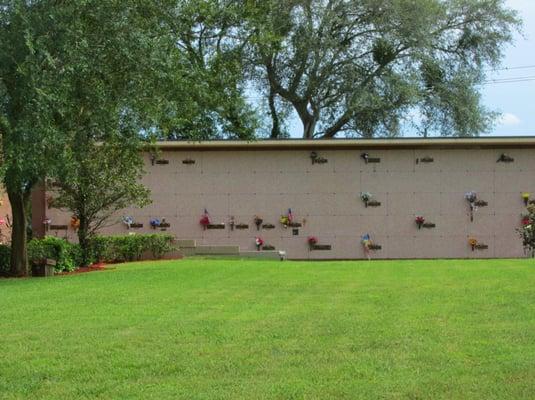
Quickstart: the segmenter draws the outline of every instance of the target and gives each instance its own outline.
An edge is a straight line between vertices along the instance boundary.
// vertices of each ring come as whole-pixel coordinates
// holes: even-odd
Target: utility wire
[[[524,66],[508,67],[505,67],[497,69],[492,69],[489,71],[503,71],[512,70],[527,69],[531,69],[535,68],[535,65],[528,65]]]

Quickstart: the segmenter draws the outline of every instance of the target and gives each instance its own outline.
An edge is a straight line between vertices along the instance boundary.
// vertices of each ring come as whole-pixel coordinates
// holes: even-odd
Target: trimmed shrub
[[[11,250],[10,246],[1,244],[3,245],[0,245],[0,276],[4,276],[9,274],[10,268],[10,262]]]
[[[155,259],[160,258],[165,254],[174,250],[173,244],[174,236],[167,234],[136,234],[132,235],[98,236],[91,239],[91,258],[97,261],[112,263],[117,262],[134,261],[139,260],[148,253]]]
[[[140,234],[138,235],[98,236],[90,240],[90,259],[92,263],[97,261],[113,263],[139,260],[143,257],[149,255],[156,259],[175,249],[173,245],[174,236],[167,234]],[[41,239],[33,239],[28,242],[28,257],[30,265],[45,259],[52,259],[56,261],[55,272],[72,271],[81,265],[82,257],[80,245],[71,243],[64,239],[52,236],[48,236]],[[7,245],[0,245],[0,276],[9,274],[11,248]]]
[[[67,240],[51,236],[47,236],[42,239],[33,239],[28,242],[28,257],[30,264],[46,259],[52,259],[56,261],[56,265],[55,268],[56,272],[72,271],[79,265],[80,259],[80,250],[79,245],[68,242]]]

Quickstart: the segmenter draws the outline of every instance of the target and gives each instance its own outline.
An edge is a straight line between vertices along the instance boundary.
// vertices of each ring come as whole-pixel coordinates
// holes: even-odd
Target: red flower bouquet
[[[199,222],[205,231],[206,230],[208,225],[210,225],[210,218],[208,213],[206,209],[205,209],[203,214]]]
[[[255,240],[255,244],[257,248],[257,251],[260,251],[261,246],[264,244],[264,240],[262,238],[258,237],[256,237]]]
[[[425,218],[422,216],[416,216],[415,221],[418,227],[418,229],[422,229],[421,228],[425,221]]]

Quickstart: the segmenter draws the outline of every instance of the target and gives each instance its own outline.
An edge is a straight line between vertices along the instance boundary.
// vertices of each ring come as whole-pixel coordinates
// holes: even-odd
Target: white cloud
[[[514,114],[510,113],[506,113],[502,114],[497,123],[501,126],[516,126],[521,124],[521,121],[519,117]]]

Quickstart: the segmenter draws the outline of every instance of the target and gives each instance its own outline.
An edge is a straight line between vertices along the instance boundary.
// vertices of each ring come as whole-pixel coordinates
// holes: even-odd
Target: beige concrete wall
[[[425,148],[339,148],[316,149],[318,155],[329,160],[324,164],[311,164],[310,149],[290,150],[286,148],[244,150],[226,149],[200,151],[194,147],[162,152],[161,158],[169,160],[169,165],[151,165],[149,156],[144,157],[147,174],[142,181],[152,190],[153,204],[143,209],[129,209],[117,215],[116,224],[101,233],[127,233],[126,227],[119,222],[121,215],[131,215],[145,227],[134,232],[154,232],[149,226],[150,217],[165,218],[172,226],[167,230],[181,239],[195,239],[199,245],[238,245],[244,250],[254,250],[254,237],[260,235],[267,243],[287,252],[289,258],[336,258],[347,259],[365,257],[359,238],[363,233],[370,233],[375,242],[382,245],[382,250],[375,252],[373,258],[418,258],[523,257],[524,253],[516,230],[520,225],[520,218],[525,209],[521,197],[523,191],[535,193],[535,148],[481,148],[477,147]],[[205,207],[215,223],[227,222],[234,215],[236,223],[249,223],[249,230],[203,230],[198,222]],[[304,224],[296,237],[278,223],[279,218],[288,208],[292,209],[295,218]],[[476,211],[473,223],[469,218],[469,208],[463,194],[468,191],[476,191],[489,205]],[[317,236],[322,244],[332,244],[332,251],[309,251],[307,241],[309,235]],[[51,208],[45,211],[54,224],[69,224],[70,215]],[[371,192],[382,205],[376,208],[366,208],[358,195],[363,191]],[[253,215],[262,215],[264,222],[274,224],[276,229],[257,232],[253,222]],[[436,229],[418,229],[414,221],[415,215],[422,215],[430,222],[436,223]],[[488,250],[470,251],[468,237],[474,237],[489,246]],[[364,151],[382,160],[380,164],[365,164],[359,155]],[[497,163],[498,156],[505,152],[516,160],[511,163]],[[75,231],[50,231],[53,235],[75,237]],[[416,158],[433,157],[434,163],[416,163]],[[185,159],[195,160],[195,165],[182,164]]]

